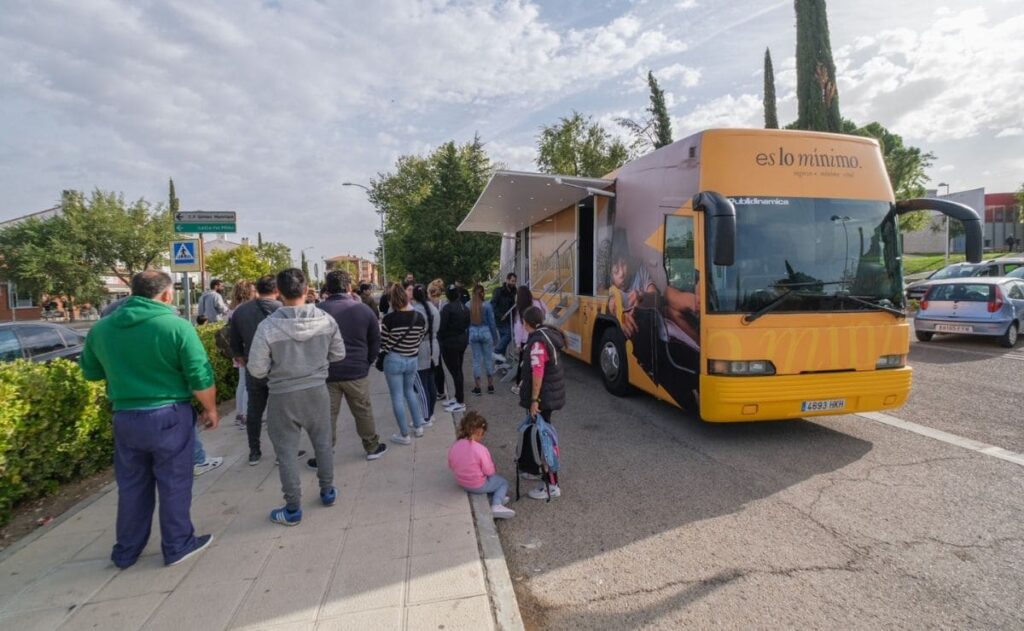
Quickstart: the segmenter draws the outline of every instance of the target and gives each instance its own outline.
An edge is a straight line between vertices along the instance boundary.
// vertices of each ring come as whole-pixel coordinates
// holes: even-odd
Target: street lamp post
[[[945,222],[945,258],[944,260],[948,265],[950,249],[949,244],[949,216],[944,214]],[[948,197],[949,195],[949,188],[950,188],[948,183],[939,183],[938,186],[946,188],[946,192],[945,196]]]
[[[381,218],[380,243],[381,257],[381,286],[383,287],[386,282],[386,263],[385,240],[385,214],[382,207],[380,214]],[[367,186],[361,184],[350,182],[343,182],[342,186],[353,186],[361,188],[369,195],[371,191]]]

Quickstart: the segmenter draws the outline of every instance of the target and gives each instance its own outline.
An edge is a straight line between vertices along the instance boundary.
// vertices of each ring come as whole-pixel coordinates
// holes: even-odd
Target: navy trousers
[[[193,549],[196,542],[190,515],[193,478],[193,460],[195,412],[189,403],[178,403],[156,409],[120,411],[114,414],[115,474],[119,492],[116,528],[116,541],[110,558],[119,567],[128,567],[135,562],[146,546],[150,535],[157,490],[160,498],[159,516],[162,554],[166,563],[174,562]]]

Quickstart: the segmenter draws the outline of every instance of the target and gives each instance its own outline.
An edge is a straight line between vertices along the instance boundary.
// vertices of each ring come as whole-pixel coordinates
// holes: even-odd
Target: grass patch
[[[940,269],[946,265],[944,254],[940,253],[938,254],[903,254],[903,260],[904,274],[909,275],[932,271]],[[949,264],[966,261],[964,254],[950,254],[949,260]],[[983,253],[983,260],[998,258],[1006,255],[1006,253],[994,252]]]

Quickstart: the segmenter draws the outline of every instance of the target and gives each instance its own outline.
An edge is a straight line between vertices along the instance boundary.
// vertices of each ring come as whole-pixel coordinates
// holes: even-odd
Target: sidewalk
[[[283,504],[272,448],[264,430],[264,459],[258,466],[248,467],[245,433],[233,427],[233,412],[225,417],[220,429],[202,434],[207,453],[225,456],[224,466],[195,479],[192,515],[197,534],[214,533],[212,547],[178,566],[164,568],[159,551],[159,529],[156,521],[147,550],[134,567],[120,572],[109,562],[117,498],[113,485],[84,507],[52,526],[41,529],[0,557],[0,628],[19,629],[189,630],[248,629],[495,629],[495,623],[468,495],[456,487],[447,468],[446,451],[455,438],[450,414],[437,410],[434,426],[411,446],[389,444],[389,450],[379,461],[367,461],[345,403],[339,420],[335,481],[339,494],[335,507],[319,506],[316,473],[303,467],[303,522],[296,528],[269,523],[268,511]],[[396,429],[383,375],[371,369],[371,387],[378,431],[383,439]]]

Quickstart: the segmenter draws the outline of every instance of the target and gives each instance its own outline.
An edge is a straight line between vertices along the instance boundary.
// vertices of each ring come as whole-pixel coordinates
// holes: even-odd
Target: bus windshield
[[[751,313],[772,304],[772,311],[785,312],[871,310],[874,305],[889,309],[903,304],[900,247],[896,222],[890,202],[786,197],[733,197],[737,217],[735,263],[729,267],[713,266],[713,237],[708,235],[708,265],[712,272],[707,284],[709,313]],[[779,298],[791,292],[783,301]]]

